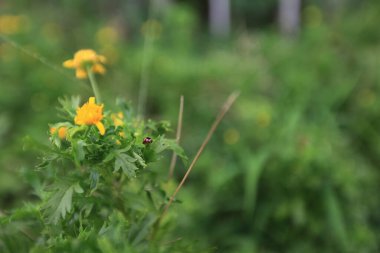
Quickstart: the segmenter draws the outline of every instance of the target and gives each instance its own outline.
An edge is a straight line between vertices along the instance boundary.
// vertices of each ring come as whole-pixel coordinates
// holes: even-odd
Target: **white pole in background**
[[[225,37],[229,35],[230,31],[231,20],[230,11],[230,0],[209,0],[209,23],[210,33],[213,35],[220,37]]]
[[[279,3],[279,9],[278,18],[280,30],[284,35],[292,36],[297,34],[299,30],[300,22],[300,18],[301,0],[280,0]]]

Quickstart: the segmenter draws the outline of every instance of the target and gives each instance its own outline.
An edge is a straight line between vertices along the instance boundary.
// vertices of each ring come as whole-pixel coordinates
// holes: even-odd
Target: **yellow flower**
[[[236,144],[239,140],[240,138],[240,134],[237,130],[233,128],[226,129],[228,130],[224,132],[224,142],[230,145]]]
[[[64,127],[59,127],[58,130],[58,137],[61,139],[65,139],[67,135],[67,127],[62,126]],[[56,133],[57,129],[58,128],[52,127],[50,129],[50,134],[52,135]]]
[[[106,70],[105,69],[102,64],[106,63],[106,59],[103,55],[98,55],[94,50],[88,49],[83,49],[76,52],[73,59],[67,60],[63,63],[63,67],[69,68],[76,69],[76,76],[78,79],[82,79],[87,78],[87,69],[85,68],[89,67],[93,73],[95,73],[104,74]]]
[[[123,120],[124,116],[122,112],[118,112],[117,114],[115,113],[111,114],[111,118],[113,121],[115,126],[118,127],[116,126],[120,126],[124,125],[124,124]]]
[[[14,34],[15,34],[21,31],[22,28],[26,25],[27,21],[26,17],[25,16],[7,15],[2,15],[4,16],[0,16],[0,33],[9,34],[7,35]]]
[[[98,129],[101,135],[104,135],[105,131],[105,127],[101,121],[103,117],[103,104],[99,105],[98,106],[95,102],[95,98],[94,97],[90,97],[88,102],[86,103],[81,107],[77,109],[75,119],[74,117],[75,124],[80,125],[95,125]]]

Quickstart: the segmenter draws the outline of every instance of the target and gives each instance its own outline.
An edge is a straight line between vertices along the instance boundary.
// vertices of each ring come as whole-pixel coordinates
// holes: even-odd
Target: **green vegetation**
[[[30,7],[25,0],[5,4],[0,16],[20,14],[19,26],[13,31],[0,30],[7,37],[0,37],[0,220],[0,251],[19,252],[45,252],[43,241],[33,244],[27,234],[44,230],[39,211],[43,181],[51,181],[52,172],[43,173],[43,168],[37,169],[41,154],[25,145],[25,135],[49,146],[49,125],[62,121],[56,114],[57,98],[80,93],[83,102],[93,95],[88,82],[75,79],[72,71],[63,68],[60,64],[80,48],[92,48],[108,58],[105,75],[98,78],[100,92],[108,110],[117,112],[119,104],[115,104],[115,94],[129,103],[130,108],[137,108],[142,73],[148,84],[145,118],[169,120],[175,130],[180,95],[184,95],[185,101],[181,145],[189,158],[193,158],[225,98],[234,90],[241,90],[240,96],[215,133],[170,210],[155,239],[150,241],[143,224],[150,228],[149,216],[134,229],[124,225],[132,221],[118,211],[108,217],[112,228],[104,237],[97,237],[97,232],[87,230],[68,239],[62,235],[47,243],[57,248],[50,252],[287,252],[378,252],[380,237],[380,202],[377,194],[380,190],[380,116],[379,83],[380,35],[378,27],[380,20],[380,5],[376,0],[347,3],[334,16],[313,1],[306,1],[302,9],[303,26],[297,38],[284,38],[277,33],[268,19],[273,3],[257,5],[255,11],[248,10],[248,1],[236,1],[236,10],[246,15],[260,9],[266,12],[246,24],[266,23],[265,30],[241,28],[238,20],[232,37],[224,40],[209,39],[201,28],[202,21],[190,6],[176,5],[143,28],[147,13],[135,11],[116,1],[117,8],[97,1],[91,6],[85,1],[67,0],[55,5],[37,1]],[[166,194],[156,196],[161,204],[165,203],[188,168],[178,161],[173,180],[166,180],[171,156],[169,151],[159,162],[153,164],[152,174],[141,173],[135,183],[160,181]],[[88,189],[89,182],[79,182],[80,188],[77,184],[65,185],[65,192],[77,196]],[[68,213],[54,232],[74,229],[66,221],[76,213],[66,204],[62,207]],[[145,194],[132,192],[124,197],[143,206],[150,206]],[[164,135],[168,138],[176,138],[173,130]],[[129,234],[139,243],[130,245]],[[114,210],[112,204],[104,204],[105,209]],[[138,140],[137,155],[143,148]],[[8,222],[10,216],[15,217],[15,223]],[[127,189],[131,190],[141,189],[138,185]],[[27,231],[23,236],[15,236],[21,231]],[[156,209],[150,209],[154,215],[159,215]],[[104,225],[95,220],[97,228]]]

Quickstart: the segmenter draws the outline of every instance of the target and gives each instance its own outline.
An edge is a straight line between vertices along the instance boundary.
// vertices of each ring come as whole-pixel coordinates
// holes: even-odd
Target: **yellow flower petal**
[[[80,68],[77,68],[76,71],[76,77],[79,79],[83,79],[87,78],[87,72],[84,70]]]
[[[65,60],[67,61],[63,62],[63,66],[66,68],[75,68],[76,66],[74,60]]]
[[[92,68],[92,72],[95,73],[104,74],[106,71],[104,67],[100,64],[94,64]]]
[[[58,135],[60,139],[65,139],[67,135],[67,127],[60,127],[58,131]]]
[[[100,63],[106,63],[106,58],[102,55],[98,55],[98,59]]]
[[[98,106],[95,102],[95,98],[94,97],[90,97],[88,102],[86,103],[81,107],[77,109],[75,119],[74,117],[75,124],[80,125],[95,125],[102,120],[103,116],[103,104],[99,105]]]
[[[112,119],[115,126],[118,127],[116,126],[120,126],[124,125],[124,124],[123,120],[122,120],[124,116],[123,116],[122,112],[120,112],[116,114],[115,113],[111,114],[111,119]]]
[[[88,103],[91,104],[95,104],[95,97],[90,97]]]
[[[97,127],[101,135],[104,135],[105,133],[105,128],[102,122],[101,123],[100,121],[96,123],[96,127]]]
[[[50,130],[50,134],[52,135],[56,132],[56,128],[55,127],[51,127]]]
[[[65,139],[67,135],[67,127],[63,126],[61,127],[59,127],[58,130],[58,137],[61,139]],[[57,128],[53,127],[51,127],[50,130],[50,134],[52,135],[56,134],[57,130]]]

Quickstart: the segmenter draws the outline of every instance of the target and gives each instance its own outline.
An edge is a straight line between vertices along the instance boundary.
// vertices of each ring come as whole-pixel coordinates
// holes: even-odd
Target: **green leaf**
[[[257,192],[259,179],[262,173],[265,164],[270,154],[266,151],[262,151],[256,155],[251,157],[248,155],[243,156],[248,158],[245,163],[246,168],[245,185],[244,204],[248,215],[254,211],[256,199]]]
[[[79,141],[74,141],[72,142],[73,150],[73,154],[76,162],[80,162],[84,160],[85,156],[85,152],[84,148],[86,145],[86,143],[82,140],[77,140]]]
[[[344,220],[343,211],[340,206],[338,199],[332,187],[327,186],[324,191],[324,197],[326,212],[327,220],[331,230],[332,235],[336,238],[339,245],[344,251],[347,251],[349,243],[345,221]]]
[[[103,161],[103,163],[106,163],[114,159],[116,155],[115,152],[112,152],[108,154]]]
[[[76,184],[72,186],[75,192],[80,194],[84,192],[83,188],[78,184],[80,183],[76,183]]]
[[[147,238],[151,231],[153,226],[157,219],[157,216],[153,214],[149,214],[138,224],[134,224],[135,226],[138,225],[137,233],[133,235],[133,238],[132,245],[137,245],[142,242]]]
[[[116,172],[122,169],[123,173],[127,175],[130,178],[136,177],[136,175],[135,171],[139,169],[138,168],[135,164],[135,162],[137,159],[130,156],[126,154],[117,154],[115,161],[114,172]]]
[[[83,190],[79,184],[80,183],[76,183],[71,185],[60,184],[58,190],[50,196],[48,200],[44,209],[50,214],[48,219],[50,223],[57,224],[61,216],[63,219],[67,216],[65,215],[70,212],[72,207],[72,197],[74,192],[79,193],[83,193]]]
[[[79,106],[80,101],[80,97],[78,96],[72,96],[70,100],[68,97],[60,98],[58,98],[58,100],[61,105],[62,106],[57,109],[59,110],[61,114],[60,116],[63,118],[67,119],[71,119],[75,117],[75,114],[76,110]]]
[[[106,237],[102,236],[104,237],[100,237],[97,239],[97,243],[102,253],[106,253],[117,252],[117,251],[114,247],[112,242]]]
[[[160,153],[164,151],[169,149],[176,153],[177,155],[183,159],[183,161],[187,161],[188,158],[187,157],[185,154],[183,149],[177,144],[176,140],[172,139],[167,139],[162,136],[159,136],[154,142],[152,146],[153,146],[153,148],[156,153]]]
[[[138,163],[138,164],[144,168],[147,166],[143,158],[135,152],[133,152],[133,155],[136,160]]]
[[[74,137],[77,133],[86,131],[89,127],[90,126],[84,125],[80,126],[77,126],[73,127],[68,130],[68,137],[66,137],[70,140],[74,138]]]

